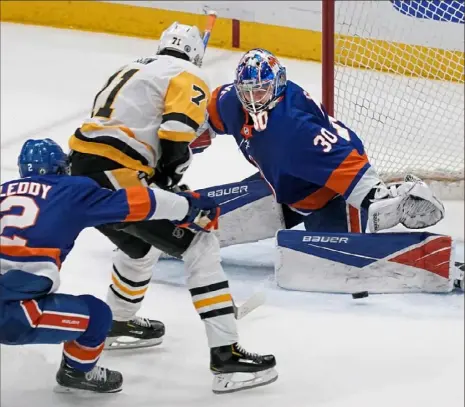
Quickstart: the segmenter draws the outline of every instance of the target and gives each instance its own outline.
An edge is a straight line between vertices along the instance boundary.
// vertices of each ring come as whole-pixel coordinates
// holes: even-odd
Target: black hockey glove
[[[154,175],[150,182],[154,182],[159,187],[163,189],[169,189],[176,185],[178,185],[189,166],[192,160],[192,151],[187,143],[176,143],[166,140],[162,140],[161,144],[162,148],[162,156],[158,164]]]

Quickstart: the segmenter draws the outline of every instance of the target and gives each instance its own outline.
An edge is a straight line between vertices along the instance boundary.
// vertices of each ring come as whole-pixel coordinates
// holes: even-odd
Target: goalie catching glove
[[[176,194],[186,198],[189,203],[189,209],[185,218],[180,221],[174,222],[177,226],[190,229],[194,231],[204,231],[208,232],[211,230],[218,229],[218,220],[220,213],[220,208],[213,199],[199,194],[199,193],[191,191],[186,191],[184,192],[179,192]]]
[[[368,211],[368,216],[369,228],[371,232],[375,232],[393,227],[400,223],[410,229],[420,229],[434,225],[444,218],[445,209],[443,205],[434,195],[430,188],[420,179],[413,175],[407,175],[402,183],[394,183],[387,186],[383,184],[379,185],[374,192],[374,199],[372,199]]]

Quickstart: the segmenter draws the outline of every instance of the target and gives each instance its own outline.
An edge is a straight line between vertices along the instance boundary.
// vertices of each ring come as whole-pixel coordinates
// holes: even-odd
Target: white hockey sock
[[[205,324],[209,347],[215,347],[222,346],[238,342],[238,334],[231,294],[226,276],[222,268],[218,241],[213,233],[199,233],[183,256],[188,274],[188,285],[193,299],[194,305]]]
[[[112,311],[114,320],[123,321],[132,319],[140,308],[151,279],[153,269],[161,253],[158,249],[152,247],[150,251],[143,258],[137,259],[132,259],[119,249],[114,259],[112,274],[112,283],[109,287],[106,300]]]

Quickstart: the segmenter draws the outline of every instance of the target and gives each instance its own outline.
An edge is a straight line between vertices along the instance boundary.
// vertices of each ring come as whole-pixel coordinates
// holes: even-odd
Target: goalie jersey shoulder
[[[281,101],[269,112],[267,127],[260,132],[255,129],[249,115],[242,107],[231,84],[219,88],[214,91],[208,108],[210,124],[215,132],[233,135],[244,156],[258,168],[273,190],[279,203],[296,204],[301,209],[317,209],[322,207],[326,202],[337,194],[341,194],[347,199],[358,182],[370,167],[362,142],[354,132],[342,123],[329,116],[321,104],[295,83],[288,81],[288,85]],[[370,187],[366,185],[361,194]],[[370,184],[376,183],[371,179]]]

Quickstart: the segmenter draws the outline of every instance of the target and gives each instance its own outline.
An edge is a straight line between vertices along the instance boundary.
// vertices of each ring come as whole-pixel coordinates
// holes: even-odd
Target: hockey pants
[[[45,344],[55,344],[64,343],[63,356],[69,366],[87,372],[95,366],[103,349],[105,339],[111,326],[112,316],[110,308],[102,301],[90,295],[83,295],[77,296],[62,294],[50,294],[37,299],[18,301],[0,302],[0,343],[10,345]]]

